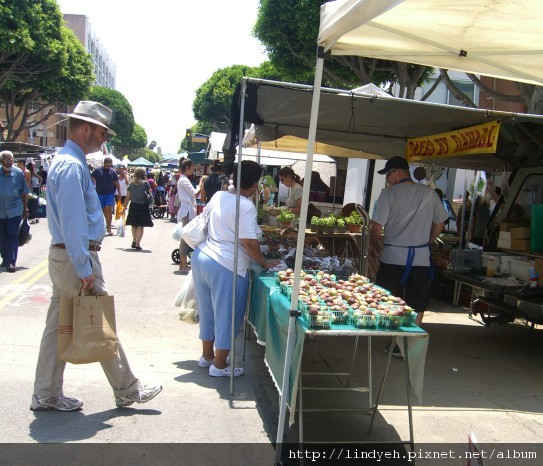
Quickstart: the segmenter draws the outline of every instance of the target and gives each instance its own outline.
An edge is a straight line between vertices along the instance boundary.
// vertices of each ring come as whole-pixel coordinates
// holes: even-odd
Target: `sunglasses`
[[[389,171],[385,173],[386,177],[387,177],[398,170],[399,169],[392,169],[394,170],[389,170]]]

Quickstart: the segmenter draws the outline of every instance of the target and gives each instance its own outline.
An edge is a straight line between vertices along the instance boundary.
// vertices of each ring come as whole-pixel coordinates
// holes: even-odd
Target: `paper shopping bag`
[[[113,296],[80,295],[73,297],[60,297],[60,304],[58,339],[58,347],[57,352],[59,359],[76,364],[84,364],[109,360],[117,355],[118,349]]]

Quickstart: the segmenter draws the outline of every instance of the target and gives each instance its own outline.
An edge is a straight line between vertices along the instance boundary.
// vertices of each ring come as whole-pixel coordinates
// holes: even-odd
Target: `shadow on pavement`
[[[61,443],[79,441],[93,438],[98,432],[113,427],[106,422],[112,419],[119,417],[127,417],[135,415],[153,416],[162,414],[160,411],[151,409],[136,409],[128,407],[108,410],[98,413],[87,415],[82,411],[69,412],[49,411],[38,411],[34,412],[35,418],[30,424],[29,429],[29,433],[32,438],[38,442],[43,443]]]

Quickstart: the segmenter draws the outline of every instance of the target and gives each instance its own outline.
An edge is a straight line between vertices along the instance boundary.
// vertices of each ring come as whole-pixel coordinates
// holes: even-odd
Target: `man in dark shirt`
[[[107,236],[113,236],[111,229],[112,216],[114,201],[115,203],[114,194],[116,189],[120,194],[120,185],[117,173],[112,167],[112,159],[108,157],[104,157],[103,166],[94,170],[92,173],[92,177],[95,183],[96,189],[101,205],[106,222]]]

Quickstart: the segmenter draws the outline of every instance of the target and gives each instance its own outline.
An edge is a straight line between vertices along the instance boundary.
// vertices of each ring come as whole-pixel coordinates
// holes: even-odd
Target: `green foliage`
[[[310,221],[311,225],[318,225],[320,220],[320,217],[316,216],[313,216]]]
[[[230,67],[217,70],[196,92],[196,97],[193,104],[193,110],[195,119],[199,121],[211,123],[215,131],[226,131],[229,127],[229,118],[230,106],[233,94],[236,87],[243,77],[248,75],[249,67],[240,65],[234,65]]]
[[[0,125],[0,132],[7,132],[6,140],[13,141],[30,126],[36,126],[68,104],[74,104],[84,96],[94,80],[93,66],[89,56],[74,34],[64,24],[61,12],[55,0],[0,1],[0,104],[6,108],[5,125]]]
[[[198,122],[192,131],[207,134],[213,131],[224,132],[230,128],[230,106],[236,87],[243,77],[250,77],[275,80],[283,80],[285,76],[278,71],[271,62],[265,62],[257,67],[250,67],[243,65],[235,65],[217,70],[212,75],[196,92],[196,97],[193,103],[194,117]],[[187,142],[181,141],[181,150],[194,151],[200,150],[194,147],[190,147]]]
[[[115,90],[98,86],[93,86],[90,92],[89,99],[99,102],[113,110],[114,114],[111,127],[118,135],[111,138],[112,145],[130,146],[131,139],[134,129],[134,119],[132,107],[123,94]]]
[[[121,153],[124,155],[128,155],[129,160],[133,161],[140,157],[142,157],[152,162],[160,162],[161,156],[153,151],[147,148],[143,147],[144,148],[137,148],[128,150],[124,152],[116,150],[117,153]]]
[[[337,227],[341,228],[345,228],[346,226],[346,222],[344,218],[337,218],[336,223]]]
[[[115,152],[118,154],[124,154],[128,155],[129,159],[132,160],[142,156],[148,158],[149,153],[155,153],[151,150],[142,154],[141,149],[146,148],[147,142],[147,136],[145,131],[143,127],[135,123],[133,131],[131,136],[126,140],[126,144],[121,144],[120,142],[113,144],[115,148]],[[139,155],[135,157],[136,150]]]
[[[259,12],[253,32],[266,48],[272,63],[283,77],[288,81],[312,84],[314,79],[315,59],[320,16],[320,6],[326,1],[322,0],[260,0]],[[343,88],[353,88],[370,82],[388,84],[398,82],[404,87],[411,85],[410,91],[414,91],[414,87],[428,76],[431,70],[419,66],[366,58],[338,56],[326,62],[323,77],[324,85]]]
[[[288,210],[281,210],[277,216],[277,220],[281,223],[285,223],[292,222],[296,218],[295,214]]]
[[[353,225],[359,225],[362,223],[362,219],[360,215],[355,211],[353,211],[349,216],[345,218],[345,220],[346,224]]]
[[[336,220],[335,216],[331,215],[326,217],[325,217],[321,220],[323,220],[322,224],[326,226],[333,227],[336,225]]]

